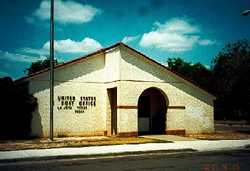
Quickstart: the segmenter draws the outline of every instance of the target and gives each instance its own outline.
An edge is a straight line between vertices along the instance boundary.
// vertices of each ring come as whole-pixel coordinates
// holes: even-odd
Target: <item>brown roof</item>
[[[120,45],[121,43],[119,42],[115,44],[106,48],[101,49],[86,55],[75,59],[64,63],[59,64],[55,66],[55,69],[63,67],[67,65],[76,63],[81,62],[81,61],[93,56],[94,55],[102,53],[105,53],[105,51],[111,49]],[[20,78],[14,81],[18,82],[21,81],[31,78],[32,78],[43,73],[50,70],[48,69],[50,68],[46,68],[26,76]]]
[[[121,42],[120,44],[121,44],[126,47],[137,53],[141,55],[145,58],[154,63],[166,69],[175,75],[176,75],[186,81],[192,84],[196,87],[209,94],[215,98],[216,98],[215,95],[211,94],[209,91],[204,88],[203,88],[195,82],[194,81],[189,79],[182,75],[172,70],[166,66],[154,60],[142,53],[127,45]]]
[[[106,48],[101,49],[94,52],[78,58],[61,64],[56,65],[54,69],[61,68],[67,65],[76,63],[81,62],[81,61],[89,58],[93,56],[94,55],[99,54],[107,52],[106,51],[119,46],[121,45],[139,54],[148,60],[166,69],[175,75],[176,75],[186,81],[189,82],[194,85],[194,86],[211,95],[215,98],[217,98],[212,94],[208,92],[208,91],[203,88],[202,88],[193,81],[184,77],[184,76],[176,72],[165,66],[154,60],[142,53],[127,45],[121,42],[116,43]],[[49,71],[49,68],[45,68],[47,69],[44,69],[29,75],[16,80],[15,80],[16,82],[23,81],[27,79],[29,79],[41,74],[47,71]]]

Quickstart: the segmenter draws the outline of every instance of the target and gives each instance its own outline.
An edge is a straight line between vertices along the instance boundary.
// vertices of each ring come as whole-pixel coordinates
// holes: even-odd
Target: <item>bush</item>
[[[30,134],[31,130],[31,128],[32,112],[36,109],[37,105],[37,99],[28,93],[28,82],[25,82],[17,84],[9,77],[3,77],[5,78],[0,78],[0,90],[1,94],[0,101],[2,109],[1,108],[0,133],[0,139],[13,139],[28,138]]]

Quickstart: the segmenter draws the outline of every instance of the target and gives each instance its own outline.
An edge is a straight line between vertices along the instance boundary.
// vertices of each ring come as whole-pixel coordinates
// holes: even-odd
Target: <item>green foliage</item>
[[[46,59],[44,60],[39,60],[35,62],[32,63],[30,67],[31,68],[26,69],[25,71],[26,71],[28,75],[30,75],[41,70],[49,68],[50,64],[50,59]],[[57,65],[58,63],[58,61],[56,60],[54,60],[54,65]]]
[[[174,71],[195,82],[202,87],[208,90],[212,93],[216,95],[217,99],[215,102],[215,119],[245,119],[250,121],[250,45],[248,40],[239,40],[239,41],[232,43],[227,44],[217,55],[212,62],[212,69],[210,70],[206,68],[200,63],[193,64],[186,62],[179,58],[168,59],[168,65],[170,69]]]
[[[28,137],[31,130],[31,125],[32,113],[35,109],[37,105],[37,100],[33,96],[28,94],[28,86],[27,82],[22,82],[24,83],[17,84],[9,77],[3,77],[5,78],[0,78],[0,92],[1,96],[0,101],[2,109],[1,111],[0,128],[0,139],[21,138],[26,138]]]
[[[210,87],[212,72],[200,63],[193,64],[186,62],[180,58],[169,58],[167,62],[168,63],[168,67],[173,71],[178,73],[182,75],[186,78],[193,81],[199,85],[207,90],[210,90],[211,87]]]
[[[218,118],[235,119],[246,119],[250,120],[250,75],[250,45],[248,40],[241,40],[236,42],[227,44],[218,55],[214,58],[213,63],[213,83],[212,87],[214,92],[218,98],[216,102],[216,107],[217,111],[216,113]]]

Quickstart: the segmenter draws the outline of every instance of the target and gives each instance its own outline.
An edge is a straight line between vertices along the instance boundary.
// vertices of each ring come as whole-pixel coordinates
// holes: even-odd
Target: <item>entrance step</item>
[[[166,129],[166,134],[169,135],[177,135],[184,136],[186,132],[185,129],[168,129],[167,131]]]

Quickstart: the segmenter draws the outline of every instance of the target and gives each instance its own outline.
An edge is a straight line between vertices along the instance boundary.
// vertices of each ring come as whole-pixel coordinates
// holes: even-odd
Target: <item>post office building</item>
[[[214,131],[214,112],[213,103],[215,97],[201,88],[178,74],[173,72],[165,66],[153,60],[149,57],[122,43],[119,43],[71,61],[57,65],[54,71],[54,136],[95,136],[99,135],[116,136],[134,136],[146,134],[176,134],[183,133],[187,134],[200,133],[210,133]],[[50,128],[50,83],[49,70],[46,69],[19,80],[20,81],[29,81],[29,92],[37,98],[38,102],[38,106],[32,117],[32,135],[42,137],[48,137]]]

